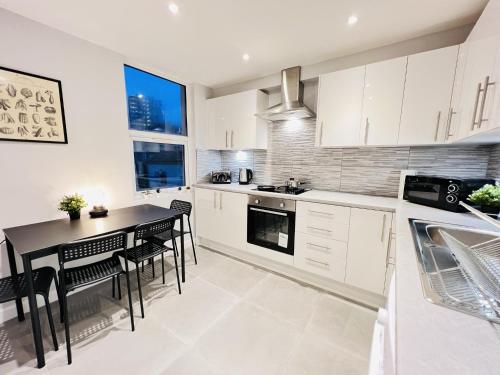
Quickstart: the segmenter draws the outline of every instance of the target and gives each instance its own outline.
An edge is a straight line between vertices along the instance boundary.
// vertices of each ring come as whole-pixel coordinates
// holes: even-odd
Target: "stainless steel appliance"
[[[294,67],[282,70],[281,75],[281,96],[282,102],[279,104],[271,107],[262,113],[258,113],[255,115],[269,121],[281,121],[297,119],[313,118],[317,115],[303,103],[303,85],[300,81],[301,66]]]
[[[414,239],[424,296],[431,302],[494,322],[500,323],[500,233],[480,230],[453,225],[410,219],[410,225]]]
[[[211,174],[211,182],[214,184],[230,184],[231,182],[231,172],[229,171],[213,171]]]
[[[411,202],[455,212],[465,211],[465,209],[459,205],[459,201],[466,201],[469,194],[486,184],[495,184],[494,180],[488,179],[466,179],[450,177],[428,176],[416,175],[418,176],[406,176],[403,198]]]
[[[239,171],[239,184],[244,185],[248,184],[252,181],[253,177],[253,173],[251,169],[245,168],[240,168]]]
[[[294,188],[289,186],[283,185],[285,186],[263,185],[258,185],[256,189],[251,189],[253,190],[266,192],[270,192],[284,194],[295,195],[299,195],[309,190],[302,188]]]
[[[276,198],[278,197],[269,197],[250,195],[248,200],[247,219],[247,242],[259,246],[282,253],[290,255],[294,255],[294,244],[295,216],[296,204],[295,200]]]

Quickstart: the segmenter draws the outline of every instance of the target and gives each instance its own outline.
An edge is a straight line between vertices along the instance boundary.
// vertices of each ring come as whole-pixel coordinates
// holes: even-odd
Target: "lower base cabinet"
[[[346,270],[346,283],[381,295],[384,293],[388,260],[388,253],[391,240],[391,233],[392,213],[366,209],[352,208],[351,213]]]
[[[238,249],[243,249],[246,247],[247,215],[247,195],[244,194],[197,188],[195,192],[196,232],[198,236]]]

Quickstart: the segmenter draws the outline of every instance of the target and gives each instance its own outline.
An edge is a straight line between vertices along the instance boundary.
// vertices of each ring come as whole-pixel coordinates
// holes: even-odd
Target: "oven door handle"
[[[279,212],[268,210],[257,208],[251,207],[249,208],[251,211],[255,211],[259,212],[272,214],[287,217],[285,216],[289,216],[288,215],[287,213]]]

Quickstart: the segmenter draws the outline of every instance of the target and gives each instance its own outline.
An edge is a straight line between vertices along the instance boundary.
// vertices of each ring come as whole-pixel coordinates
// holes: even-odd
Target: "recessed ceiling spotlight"
[[[250,58],[249,54],[245,53],[242,57],[244,61],[248,61]]]
[[[169,11],[173,14],[177,14],[179,10],[179,9],[178,5],[174,3],[170,3],[168,6]]]
[[[351,15],[348,19],[347,21],[348,25],[355,25],[358,21],[358,17],[355,15]]]

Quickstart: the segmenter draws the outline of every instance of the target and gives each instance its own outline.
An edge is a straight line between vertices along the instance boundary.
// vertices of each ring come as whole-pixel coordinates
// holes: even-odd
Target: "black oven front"
[[[295,212],[295,200],[283,199],[273,197],[255,196],[249,196],[247,215],[247,242],[259,246],[272,250],[293,256],[294,252]]]

